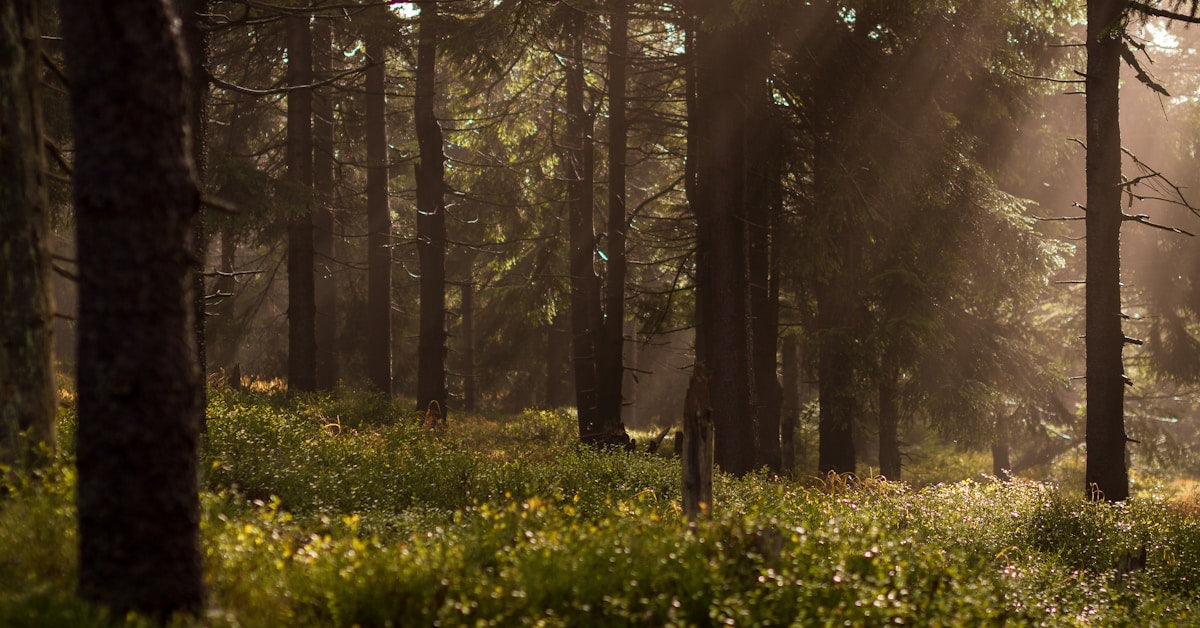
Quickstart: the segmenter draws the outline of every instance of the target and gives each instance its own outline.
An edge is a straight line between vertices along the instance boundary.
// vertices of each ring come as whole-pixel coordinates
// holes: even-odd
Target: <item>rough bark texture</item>
[[[208,0],[176,0],[177,11],[182,21],[182,31],[187,57],[191,65],[189,92],[192,115],[190,123],[193,145],[193,158],[200,187],[203,193],[207,163],[207,128],[208,80],[205,71],[208,55],[208,39],[201,25],[201,16],[208,12]],[[206,413],[207,403],[207,389],[205,376],[207,372],[206,307],[205,262],[207,258],[208,243],[207,216],[202,205],[193,221],[193,239],[197,263],[193,270],[193,322],[197,351],[197,359],[203,382],[198,391],[198,403],[202,413]]]
[[[339,378],[338,357],[338,325],[337,292],[333,265],[334,259],[334,179],[335,173],[334,150],[333,87],[325,86],[316,90],[313,96],[313,177],[314,189],[318,203],[313,213],[314,276],[316,360],[316,384],[319,389],[330,390],[336,387]],[[331,77],[333,70],[332,20],[318,18],[313,25],[313,42],[315,79],[319,81]]]
[[[438,14],[436,0],[424,0],[418,3],[420,7],[414,118],[420,153],[420,162],[416,172],[417,196],[417,242],[420,271],[420,314],[418,347],[417,408],[436,421],[444,421],[447,415],[445,272],[446,240],[444,190],[445,161],[442,131],[435,112]]]
[[[685,400],[685,412],[683,429],[682,474],[681,478],[683,510],[688,520],[693,521],[712,512],[712,479],[714,459],[714,431],[711,414],[706,375],[701,372],[692,378]]]
[[[588,444],[603,442],[607,433],[599,415],[598,366],[597,342],[602,324],[600,317],[600,287],[593,263],[596,242],[593,227],[594,212],[592,119],[585,108],[584,99],[585,80],[583,58],[583,33],[587,14],[579,9],[574,15],[566,82],[566,106],[567,118],[566,135],[562,141],[566,166],[568,223],[571,327],[575,393],[580,440]]]
[[[36,0],[13,0],[0,6],[0,461],[22,467],[37,460],[27,456],[40,443],[55,448],[55,388],[53,358],[53,306],[50,288],[49,207],[43,173],[45,166],[39,87],[40,50]]]
[[[627,269],[626,256],[626,167],[628,130],[626,93],[629,7],[628,0],[612,0],[610,12],[611,21],[608,55],[608,91],[609,108],[608,131],[609,148],[608,155],[607,237],[604,249],[607,256],[603,327],[597,342],[598,362],[597,366],[599,419],[608,431],[616,435],[625,433],[621,417],[623,398],[624,368],[623,361],[625,310],[624,306]]]
[[[783,173],[783,128],[773,120],[770,98],[764,87],[757,104],[758,112],[752,119],[752,145],[755,156],[747,162],[747,230],[748,282],[754,369],[753,408],[757,430],[755,467],[765,466],[777,473],[781,468],[781,389],[778,377],[779,258],[776,240],[782,207],[781,180]],[[767,80],[761,63],[755,68],[759,75],[751,85],[767,86]]]
[[[1086,116],[1087,136],[1086,181],[1087,186],[1086,247],[1086,436],[1087,444],[1085,492],[1088,497],[1119,501],[1128,497],[1128,475],[1125,456],[1127,438],[1124,423],[1124,374],[1122,360],[1124,336],[1121,326],[1120,266],[1121,190],[1121,159],[1119,113],[1120,49],[1121,18],[1126,2],[1111,0],[1088,0]]]
[[[102,3],[67,0],[62,3],[63,31],[72,91],[71,108],[76,150],[74,186],[80,280],[78,373],[77,494],[80,545],[79,594],[118,611],[135,610],[159,616],[200,609],[203,603],[197,474],[197,447],[201,413],[196,401],[200,381],[192,322],[192,224],[199,198],[192,159],[187,100],[188,70],[171,3],[119,0]]]
[[[695,127],[695,146],[689,145],[689,159],[695,158],[695,190],[689,194],[697,220],[697,271],[696,285],[699,362],[709,379],[708,389],[715,435],[715,464],[732,474],[744,474],[754,468],[757,432],[751,403],[753,386],[752,343],[750,332],[745,208],[747,108],[749,89],[746,68],[751,61],[749,42],[754,41],[724,3],[704,2],[700,14],[703,19],[695,38],[696,77],[694,114],[688,124]]]
[[[289,333],[288,378],[289,391],[312,391],[316,389],[316,356],[313,229],[311,193],[313,177],[312,110],[312,90],[308,88],[289,90],[287,97],[287,157],[288,176],[295,186],[295,197],[298,204],[288,224],[288,311]],[[287,82],[292,87],[311,85],[312,79],[311,35],[307,15],[287,17],[288,55]]]
[[[369,381],[374,389],[388,395],[393,392],[392,373],[391,294],[392,253],[390,236],[392,228],[388,186],[389,161],[387,141],[384,49],[377,40],[367,42],[367,52],[373,64],[366,72],[366,144],[368,167],[367,175],[368,267],[367,346],[366,364]]]

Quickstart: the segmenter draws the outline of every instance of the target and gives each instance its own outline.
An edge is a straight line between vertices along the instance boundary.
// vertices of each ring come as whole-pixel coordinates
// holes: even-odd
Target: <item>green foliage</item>
[[[572,445],[569,414],[534,411],[493,420],[470,416],[440,432],[426,431],[412,414],[376,396],[347,394],[337,398],[265,396],[226,392],[212,395],[202,529],[210,601],[202,625],[461,625],[718,624],[781,625],[919,623],[924,625],[1027,624],[1184,624],[1196,621],[1200,575],[1200,524],[1195,503],[1140,499],[1121,505],[1083,502],[1046,484],[983,482],[942,483],[916,491],[898,484],[833,477],[817,483],[786,481],[764,474],[715,478],[716,516],[691,527],[680,515],[676,461],[644,454],[598,453]],[[0,618],[4,625],[109,625],[115,622],[73,598],[75,563],[73,476],[65,457],[45,479],[10,478],[0,509]]]

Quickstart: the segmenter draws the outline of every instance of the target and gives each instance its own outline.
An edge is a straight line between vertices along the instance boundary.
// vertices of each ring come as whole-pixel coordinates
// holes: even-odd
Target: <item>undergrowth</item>
[[[447,428],[433,431],[400,406],[370,395],[305,396],[220,392],[213,395],[204,452],[203,539],[210,601],[203,625],[716,625],[847,625],[917,624],[1161,625],[1199,623],[1200,522],[1192,506],[1145,497],[1119,505],[1088,503],[1046,484],[979,480],[908,489],[905,485],[834,477],[821,481],[785,481],[764,473],[739,479],[717,475],[712,519],[690,526],[680,516],[676,460],[642,453],[592,451],[572,444],[573,418],[564,413],[533,411],[510,417],[454,417]],[[75,600],[73,473],[67,458],[40,479],[14,477],[0,503],[0,625],[109,625],[115,620]]]

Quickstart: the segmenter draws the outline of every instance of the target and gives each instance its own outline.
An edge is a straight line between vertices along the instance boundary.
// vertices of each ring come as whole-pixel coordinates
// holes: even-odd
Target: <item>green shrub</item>
[[[714,480],[715,516],[692,526],[680,514],[677,460],[640,453],[595,451],[575,445],[570,414],[538,411],[503,417],[460,417],[443,430],[426,430],[410,410],[370,395],[307,396],[219,393],[213,396],[203,457],[206,470],[202,530],[210,607],[194,624],[217,626],[336,625],[761,625],[1004,624],[1071,625],[1195,624],[1200,576],[1200,523],[1194,507],[1143,497],[1122,505],[1087,503],[1048,484],[986,481],[939,484],[915,490],[901,484],[836,477],[806,484],[760,473],[737,479],[719,473]],[[41,479],[10,475],[0,506],[0,625],[111,625],[118,622],[75,599],[75,519],[70,459],[64,455]]]

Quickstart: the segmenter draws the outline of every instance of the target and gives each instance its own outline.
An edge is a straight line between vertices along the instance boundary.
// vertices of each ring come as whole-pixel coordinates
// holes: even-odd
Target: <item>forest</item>
[[[0,625],[361,626],[474,625],[1200,625],[1200,32],[1197,0],[4,0],[0,5]]]

